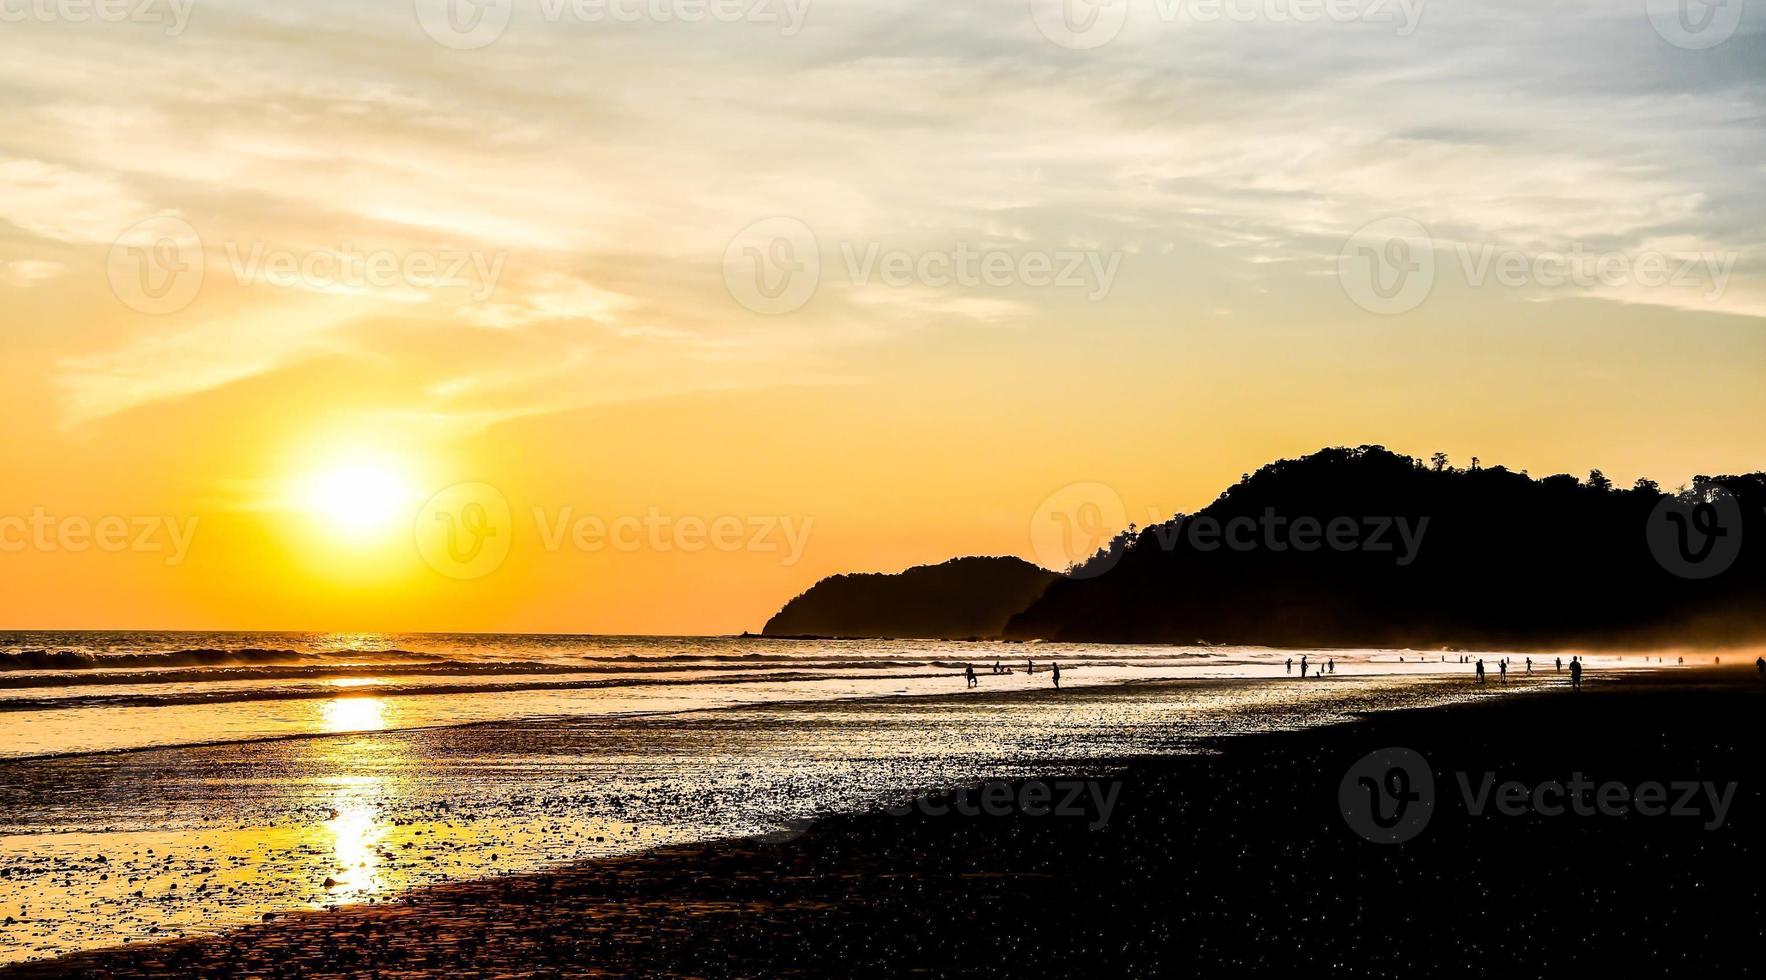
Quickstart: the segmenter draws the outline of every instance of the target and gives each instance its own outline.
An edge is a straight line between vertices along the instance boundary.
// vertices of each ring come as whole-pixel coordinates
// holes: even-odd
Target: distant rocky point
[[[1061,575],[1011,557],[963,558],[893,574],[837,575],[822,581],[784,607],[764,628],[769,637],[999,639],[1023,641],[1405,647],[1421,650],[1729,646],[1766,642],[1766,473],[1698,477],[1673,494],[1644,479],[1621,489],[1596,470],[1583,481],[1565,473],[1538,479],[1497,466],[1453,467],[1442,453],[1426,461],[1372,446],[1330,449],[1265,465],[1198,511],[1121,534]]]
[[[880,637],[959,640],[1000,637],[1009,618],[1029,607],[1059,575],[1015,557],[961,557],[937,565],[917,566],[895,574],[873,573],[844,574],[827,577],[791,601],[767,622],[761,635],[778,638],[863,638]]]

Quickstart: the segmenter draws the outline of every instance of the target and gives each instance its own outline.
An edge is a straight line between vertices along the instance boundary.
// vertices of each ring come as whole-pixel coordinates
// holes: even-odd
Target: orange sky
[[[821,4],[794,35],[768,24],[635,24],[615,32],[522,14],[488,47],[453,51],[401,17],[324,4],[273,14],[235,3],[204,6],[175,37],[151,24],[9,24],[0,71],[0,324],[8,424],[0,427],[0,628],[215,628],[719,633],[751,629],[822,575],[1005,552],[1047,562],[1048,508],[1096,498],[1114,523],[1194,509],[1258,464],[1332,445],[1371,443],[1528,470],[1660,479],[1766,468],[1766,329],[1754,78],[1743,60],[1668,45],[1643,17],[1576,8],[1537,29],[1582,76],[1569,108],[1533,60],[1506,55],[1494,14],[1435,8],[1412,36],[1342,25],[1134,25],[1096,51],[1052,44],[1027,16],[983,20],[944,5]],[[1372,310],[1343,279],[1357,230],[1395,215],[1428,228],[1434,264],[1426,296],[1404,310]],[[1580,254],[1609,258],[1619,274],[1582,284],[1552,281],[1539,259]],[[790,268],[814,289],[759,295],[744,275]],[[966,252],[998,257],[1002,279],[967,282],[950,264]],[[1708,256],[1674,281],[1649,281],[1649,259]],[[1520,256],[1512,282],[1478,270],[1480,257]],[[1254,68],[1278,61],[1310,79],[1287,89]]]

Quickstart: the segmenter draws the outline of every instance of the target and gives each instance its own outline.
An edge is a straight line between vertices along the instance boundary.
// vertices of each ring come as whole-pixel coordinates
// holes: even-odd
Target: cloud
[[[357,247],[508,254],[507,271],[489,300],[441,304],[425,289],[340,292],[317,318],[297,290],[253,289],[253,316],[278,325],[261,344],[206,297],[140,335],[81,336],[58,362],[81,415],[273,368],[400,299],[414,324],[435,320],[544,335],[547,344],[511,346],[498,377],[549,377],[561,363],[592,372],[591,345],[613,341],[637,376],[662,376],[683,350],[777,367],[862,372],[867,346],[905,332],[1015,322],[1060,323],[1064,299],[1024,291],[827,289],[789,323],[763,324],[731,301],[718,279],[721,253],[737,231],[765,216],[790,215],[811,226],[824,244],[880,242],[912,254],[967,246],[1046,251],[1071,246],[1182,257],[1181,275],[1118,284],[1118,292],[1180,318],[1204,318],[1227,299],[1199,283],[1256,283],[1256,294],[1231,297],[1236,319],[1255,319],[1255,296],[1305,290],[1351,232],[1387,214],[1415,217],[1442,241],[1528,249],[1680,247],[1737,254],[1733,283],[1719,299],[1643,290],[1592,291],[1613,301],[1761,315],[1763,225],[1759,4],[1727,46],[1696,53],[1667,44],[1636,5],[1432,2],[1410,34],[1379,23],[1201,20],[1170,3],[1136,0],[1120,37],[1091,51],[1064,50],[1039,32],[1025,5],[819,3],[801,33],[782,37],[775,24],[547,22],[538,3],[518,2],[507,34],[479,52],[437,47],[405,8],[329,2],[291,7],[229,2],[205,5],[179,38],[59,25],[19,24],[27,42],[0,69],[0,95],[15,107],[0,141],[0,209],[18,229],[56,242],[101,246],[122,227],[156,213],[183,215],[210,241],[301,252]],[[13,260],[7,274],[52,289],[92,287]],[[462,358],[445,376],[470,378],[478,368]]]

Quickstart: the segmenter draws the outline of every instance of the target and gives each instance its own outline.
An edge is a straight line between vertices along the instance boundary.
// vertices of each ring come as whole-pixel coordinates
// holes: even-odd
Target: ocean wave
[[[607,674],[671,674],[699,670],[713,673],[729,669],[725,664],[701,664],[660,657],[667,662],[643,664],[625,662],[571,664],[525,661],[475,661],[440,660],[432,663],[400,664],[345,663],[324,665],[299,664],[236,667],[222,665],[193,668],[100,671],[80,670],[52,673],[0,673],[0,690],[98,686],[200,684],[227,682],[367,679],[382,677],[462,677],[512,675]],[[904,660],[821,661],[801,660],[781,661],[775,666],[800,671],[839,671],[893,669],[954,666],[940,661]]]
[[[379,663],[431,662],[444,660],[441,655],[401,650],[371,651],[348,650],[317,652],[257,648],[227,649],[196,648],[152,653],[101,653],[85,650],[61,650],[35,649],[0,651],[0,671],[39,670],[88,670],[122,668],[249,666],[263,664]]]
[[[344,689],[312,687],[290,688],[258,688],[107,695],[87,695],[57,698],[0,698],[0,713],[103,707],[163,707],[183,705],[206,705],[248,702],[423,695],[448,695],[506,692],[567,691],[650,686],[713,685],[851,680],[900,680],[925,678],[925,674],[842,674],[795,671],[770,671],[762,673],[734,674],[709,678],[609,678],[567,681],[539,681],[438,686],[365,684]]]

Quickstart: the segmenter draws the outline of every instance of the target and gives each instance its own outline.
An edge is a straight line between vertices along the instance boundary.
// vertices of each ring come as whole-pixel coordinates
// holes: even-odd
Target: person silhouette
[[[1308,668],[1308,661],[1307,657],[1303,655],[1300,664],[1300,674],[1303,679],[1307,678]]]
[[[1561,673],[1563,669],[1563,662],[1561,656],[1558,656],[1555,663],[1556,668],[1556,672]]]
[[[1027,657],[1026,666],[1026,670],[1027,674],[1033,674],[1034,670],[1033,661]]]
[[[1766,657],[1762,657],[1756,659],[1756,668],[1762,679],[1766,681]]]
[[[965,666],[966,687],[971,688],[977,687],[979,683],[973,665]]]
[[[1476,683],[1483,686],[1486,682],[1486,673],[1484,661],[1481,657],[1476,663],[1475,674],[1476,672]]]
[[[1572,686],[1574,690],[1579,690],[1581,682],[1583,668],[1580,662],[1579,658],[1573,658],[1571,665],[1571,674]]]
[[[1287,659],[1285,667],[1285,672],[1291,674],[1293,669],[1293,660],[1291,657]]]
[[[1054,662],[1051,668],[1051,674],[1053,685],[1057,690],[1060,685],[1060,678],[1061,670],[1058,662]]]
[[[1334,673],[1335,667],[1334,658],[1330,658],[1327,663],[1328,669],[1330,673]]]
[[[1525,672],[1530,675],[1533,671],[1533,663],[1530,656],[1526,658],[1525,665]]]
[[[1507,680],[1507,672],[1508,662],[1506,658],[1499,662],[1500,682],[1505,685]]]

